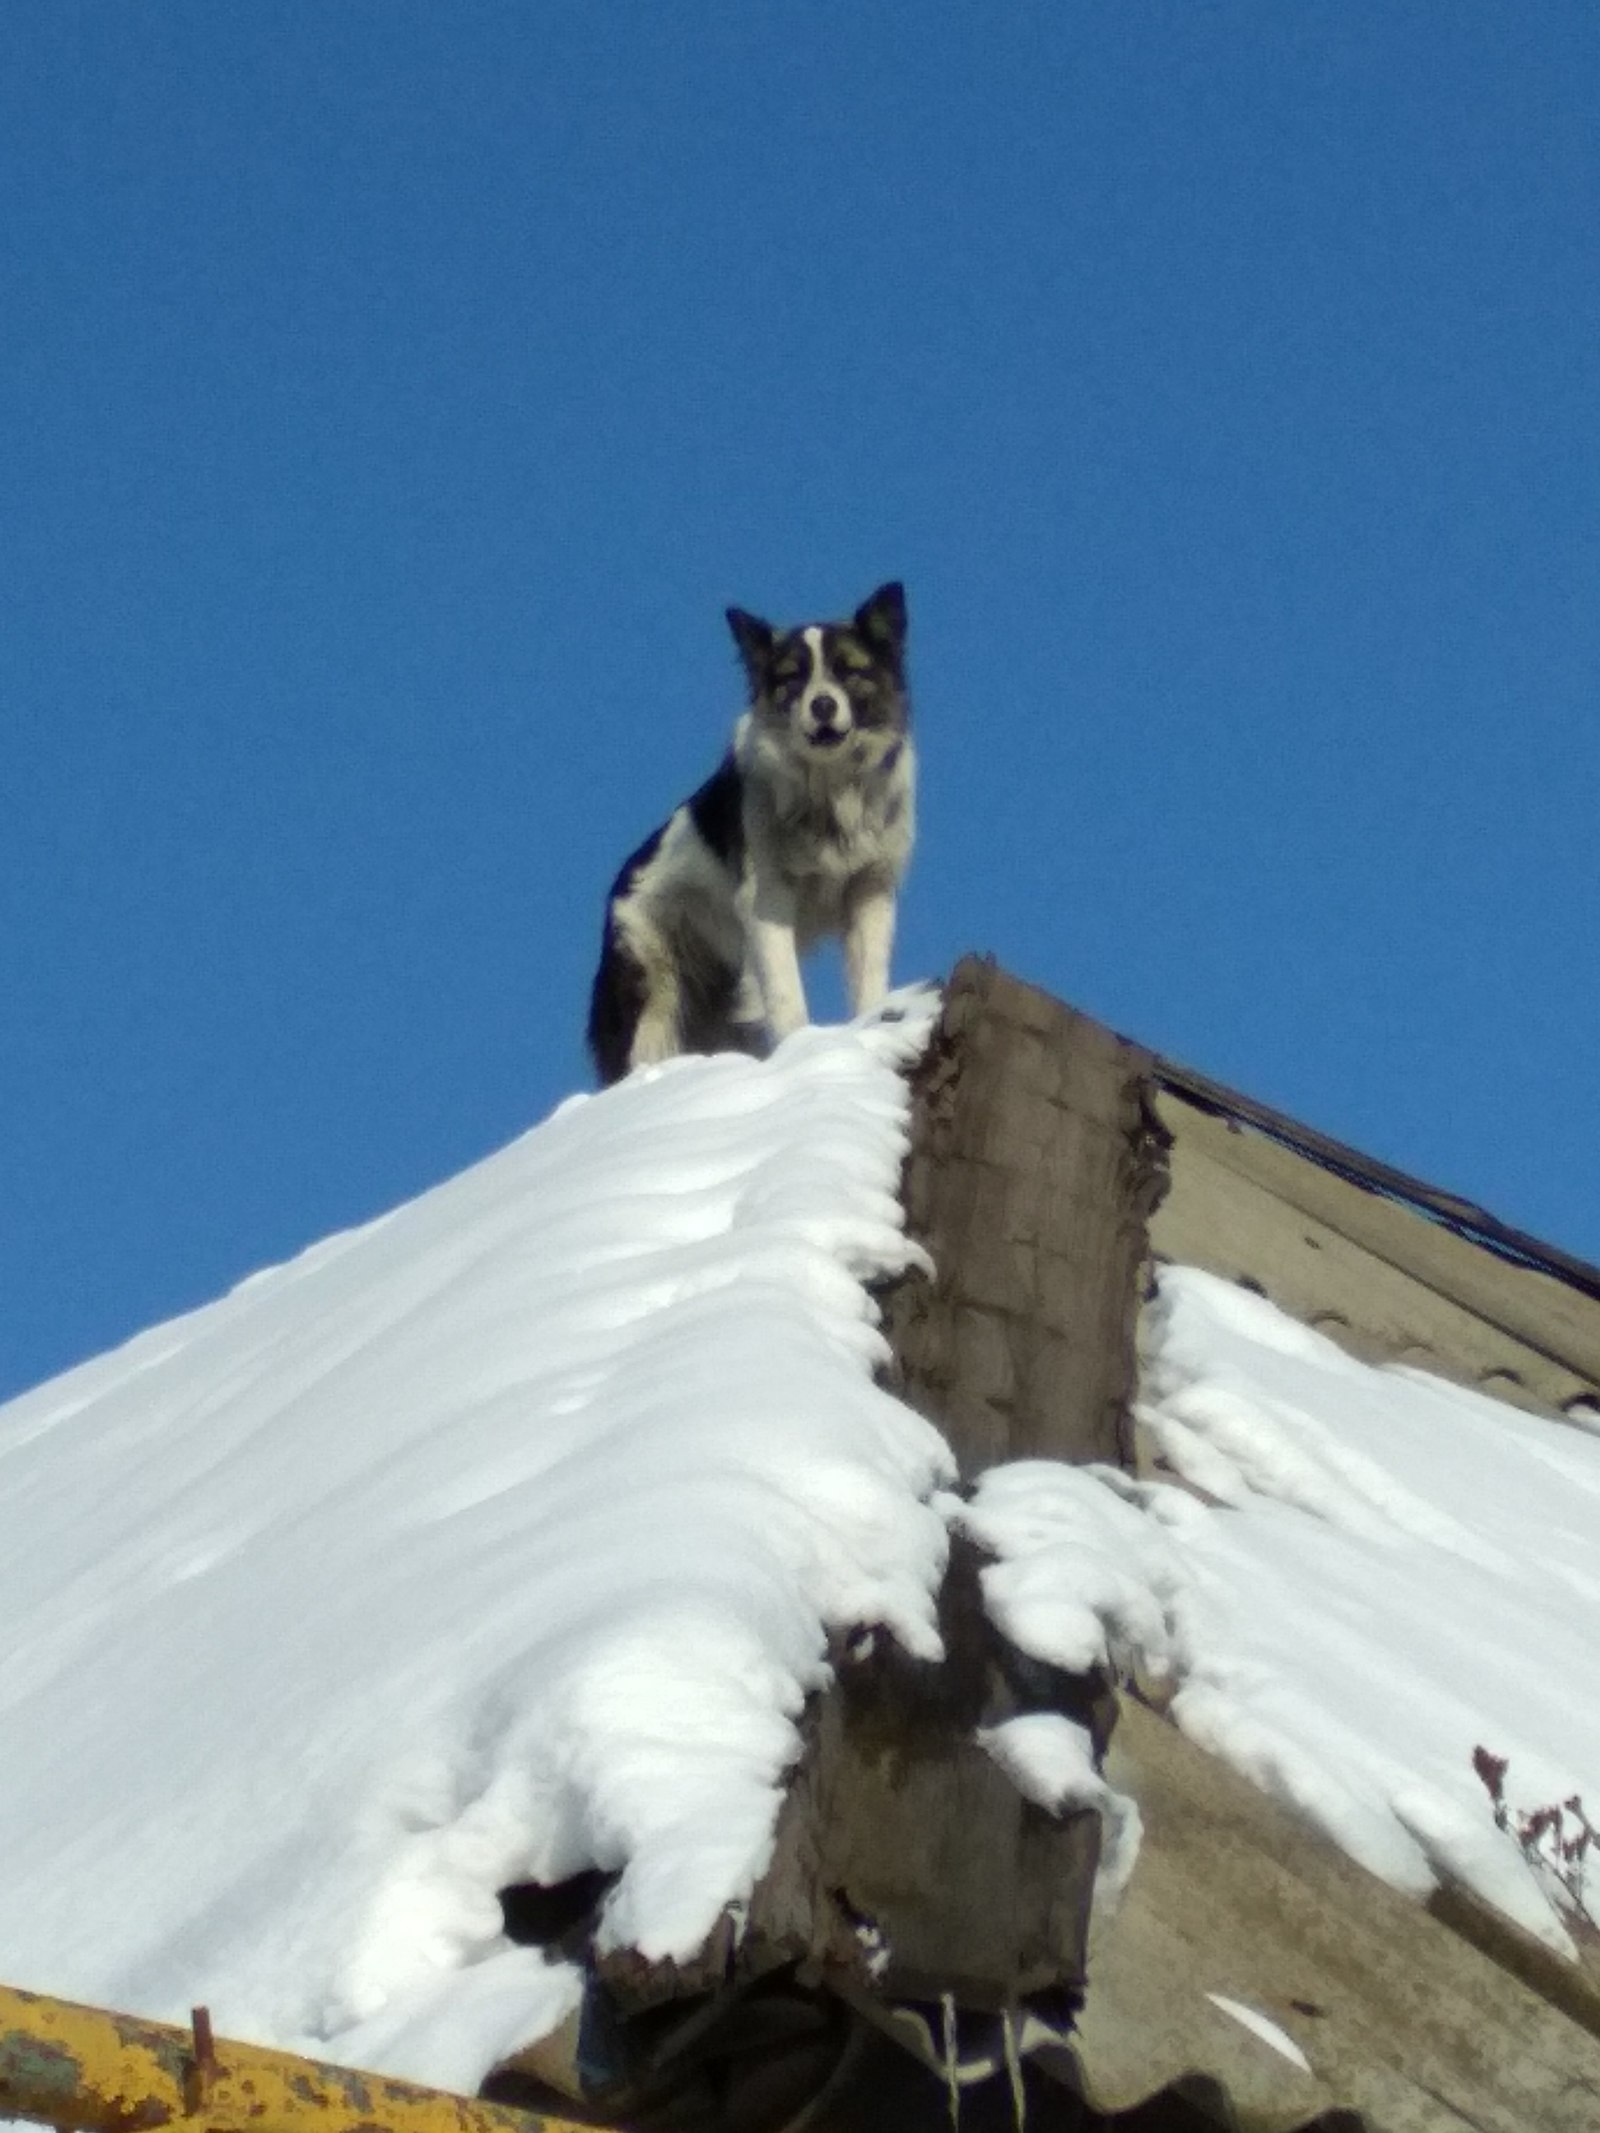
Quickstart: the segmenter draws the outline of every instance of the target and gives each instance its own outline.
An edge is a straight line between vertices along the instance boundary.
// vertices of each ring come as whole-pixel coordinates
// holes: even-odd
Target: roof
[[[1425,1903],[1403,1896],[1180,1729],[1183,1710],[1086,1615],[1081,1639],[1008,1630],[995,1573],[1009,1567],[986,1501],[998,1477],[1037,1525],[1048,1490],[1213,1515],[1162,1414],[1154,1375],[1171,1360],[1148,1298],[1203,1283],[1245,1316],[1278,1305],[1361,1360],[1418,1363],[1474,1391],[1440,1396],[1439,1476],[1452,1471],[1449,1402],[1470,1404],[1588,1454],[1600,1360],[1600,1273],[1181,1067],[973,958],[957,968],[913,1077],[907,1158],[900,1062],[919,1054],[925,1010],[901,999],[902,1028],[807,1032],[775,1062],[692,1061],[577,1107],[465,1179],[37,1395],[16,1443],[74,1445],[126,1547],[110,1555],[61,1507],[111,1629],[86,1639],[96,1693],[62,1670],[61,1709],[102,1743],[113,1696],[173,1667],[165,1645],[142,1673],[121,1663],[139,1612],[110,1573],[156,1571],[150,1606],[179,1615],[203,1691],[218,1677],[217,1594],[241,1550],[197,1551],[232,1439],[310,1482],[334,1453],[382,1459],[378,1423],[406,1429],[383,1492],[360,1488],[361,1529],[262,1538],[292,1626],[321,1570],[350,1604],[315,1647],[345,1670],[327,1722],[367,1758],[394,1710],[419,1729],[416,1609],[470,1601],[471,1617],[427,1628],[426,1684],[466,1711],[471,1668],[504,1682],[493,1634],[559,1658],[567,1619],[626,1612],[630,1665],[583,1762],[597,1788],[660,1828],[664,1767],[743,1755],[715,1700],[766,1684],[757,1812],[739,1819],[697,1780],[695,1831],[739,1859],[695,1920],[651,1939],[625,1901],[637,1845],[584,1838],[450,1853],[476,1879],[465,1980],[498,1993],[476,2030],[446,1992],[427,2038],[470,2071],[538,2027],[539,1949],[585,1964],[584,2002],[559,2031],[497,2063],[486,2087],[505,2102],[550,2096],[630,2126],[769,2133],[828,2093],[828,2127],[943,2122],[949,2082],[971,2077],[968,2123],[1007,2122],[1014,2074],[1041,2128],[1369,2128],[1371,2133],[1588,2133],[1600,2112],[1600,1985],[1591,1948],[1568,1961],[1448,1880]],[[260,1657],[291,1673],[251,1765],[299,1815],[305,1764],[284,1726],[304,1702],[305,1651],[262,1627],[254,1589],[240,1601],[239,1711],[257,1715]],[[561,1699],[530,1674],[520,1731],[496,1689],[473,1753],[514,1779],[562,1746]],[[230,1928],[245,1959],[266,1939],[229,1815],[207,1860],[172,1887],[242,1890]],[[169,1792],[170,1757],[117,1768],[117,1871],[151,1833],[136,1780]],[[687,1532],[669,1493],[711,1451],[729,1520]],[[161,1500],[128,1497],[177,1419],[203,1426],[206,1471],[167,1459]],[[778,1673],[742,1658],[747,1631],[797,1619],[805,1664]],[[593,1521],[580,1529],[543,1456],[564,1446],[594,1469]],[[792,1543],[795,1593],[764,1602],[739,1566]],[[1137,1600],[1137,1508],[1110,1522],[1111,1580]],[[723,1588],[738,1571],[739,1597],[715,1617],[680,1605],[692,1578]],[[109,1963],[92,1905],[29,1909],[75,1930]],[[191,1865],[202,1825],[189,1787],[176,1842]],[[187,1984],[195,1944],[176,1934],[166,1992]],[[355,1542],[393,1584],[350,1586]],[[186,1730],[184,1698],[165,1696],[149,1722]],[[372,1941],[389,1967],[412,1943],[388,1925]],[[332,1885],[325,1856],[311,1852],[315,1918]],[[393,1692],[362,1638],[396,1645]],[[619,1756],[615,1726],[640,1727],[648,1755]],[[532,1464],[535,1412],[561,1421]],[[662,1486],[619,1525],[618,1495]],[[796,1723],[802,1752],[771,1822]],[[449,1544],[461,1592],[434,1575]]]
[[[1100,2110],[1119,2113],[1164,2095],[1177,2123],[1235,2123],[1253,2133],[1352,2123],[1396,2133],[1476,2126],[1520,2133],[1577,2133],[1600,2118],[1600,1971],[1591,1947],[1570,1964],[1458,1889],[1441,1889],[1426,1907],[1384,1885],[1282,1806],[1190,1741],[1123,1686],[1104,1766],[1108,1781],[1138,1802],[1145,1838],[1120,1908],[1092,1936],[1074,2049],[1084,2090]],[[1075,1209],[1052,1194],[1052,1157],[1037,1133],[1017,1130],[1027,1090],[1072,1113],[1066,1139],[1106,1133],[1107,1109],[1079,1102],[1075,1055],[1118,1062],[1121,1168],[1101,1166],[1101,1188],[1121,1197],[1120,1227],[1143,1220],[1148,1258],[1199,1266],[1256,1290],[1366,1361],[1404,1361],[1512,1401],[1566,1433],[1600,1384],[1600,1271],[1507,1228],[1487,1213],[1122,1040],[985,964],[968,961],[950,982],[946,1024],[991,1076],[982,1160],[1014,1173],[1010,1187],[985,1178],[990,1215],[932,1238],[949,1314],[967,1327],[967,1349],[938,1396],[957,1415],[973,1402],[1007,1412],[1009,1450],[1116,1460],[1134,1473],[1160,1471],[1144,1431],[1117,1436],[1097,1392],[1088,1431],[1060,1387],[1020,1400],[1008,1372],[1053,1310],[1046,1289],[1057,1252],[1072,1253]],[[963,1164],[924,1122],[911,1165],[907,1206],[919,1235],[933,1191],[918,1182],[918,1162]],[[1268,2012],[1315,2071],[1263,2045],[1227,2008]],[[1120,1329],[1101,1338],[1099,1367],[1122,1347]],[[1103,1212],[1084,1249],[1120,1222]],[[999,1352],[975,1335],[980,1316]]]
[[[1122,2111],[1176,2086],[1213,2087],[1243,2133],[1338,2125],[1338,2110],[1374,2133],[1590,2133],[1600,2117],[1600,2048],[1592,2006],[1564,2005],[1540,1986],[1555,1980],[1503,1966],[1442,1918],[1368,1874],[1288,1811],[1137,1702],[1125,1700],[1107,1761],[1108,1777],[1138,1801],[1145,1830],[1139,1860],[1116,1917],[1091,1949],[1090,1981],[1075,2043],[1088,2093],[1101,2110]],[[1307,2056],[1309,2071],[1267,2048],[1218,2001],[1264,2014]]]
[[[576,2003],[577,1974],[503,1935],[499,1891],[525,1875],[595,1869],[603,1931],[661,1956],[690,1955],[761,1870],[806,1698],[826,1677],[826,1627],[873,1620],[910,1649],[930,1649],[945,1527],[928,1499],[950,1466],[938,1434],[872,1383],[883,1349],[863,1283],[907,1262],[897,1197],[908,1097],[900,1067],[919,1052],[934,1006],[902,997],[897,1025],[806,1031],[781,1060],[688,1059],[574,1103],[465,1173],[0,1409],[0,1980],[160,2020],[207,2003],[220,2032],[459,2090]]]
[[[1000,2095],[965,2107],[1010,2120],[996,2021],[1010,2007],[1071,2038],[1042,2044],[1017,2072],[1037,2126],[1342,2133],[1591,2133],[1600,2105],[1600,1995],[1588,1960],[1568,1961],[1455,1887],[1423,1903],[1392,1888],[1161,1715],[1139,1677],[1092,1659],[1058,1663],[997,1633],[986,1589],[984,1491],[958,1516],[940,1611],[943,1664],[911,1659],[885,1640],[835,1652],[836,1682],[807,1713],[806,1747],[743,1929],[670,1971],[621,1954],[597,1966],[603,2024],[567,2038],[567,2074],[613,2055],[595,2101],[614,2118],[740,2128],[753,2124],[742,2067],[786,2067],[796,2101],[826,2090],[840,2125],[942,2123],[947,2076],[986,2080]],[[1243,1283],[1367,1361],[1403,1360],[1515,1401],[1564,1435],[1600,1376],[1600,1273],[1162,1058],[974,957],[951,975],[938,1025],[913,1079],[913,1128],[902,1188],[908,1230],[933,1263],[881,1286],[894,1389],[939,1425],[969,1490],[985,1475],[1070,1472],[1175,1479],[1140,1414],[1152,1271],[1165,1259]],[[1056,1797],[1026,1797],[978,1750],[975,1735],[1044,1719],[1101,1754],[1102,1776]],[[1119,1900],[1097,1873],[1110,1843],[1093,1787],[1143,1818],[1143,1843]],[[922,2055],[913,2088],[905,2055],[852,2057],[825,2014],[838,1998]],[[535,2052],[507,2070],[499,2096],[537,2100],[551,2064]]]
[[[1260,1287],[1293,1315],[1321,1329],[1363,1359],[1413,1363],[1537,1412],[1555,1414],[1600,1403],[1600,1270],[1503,1224],[1481,1207],[1425,1184],[1167,1060],[1153,1062],[1156,1114],[1171,1140],[1169,1189],[1150,1226],[1155,1253]]]

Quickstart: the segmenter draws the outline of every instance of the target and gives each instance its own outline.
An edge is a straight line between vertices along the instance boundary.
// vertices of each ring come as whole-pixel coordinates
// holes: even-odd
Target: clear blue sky
[[[21,0],[0,18],[0,1387],[11,1392],[439,1179],[532,1122],[587,1076],[579,1039],[604,887],[620,857],[715,760],[739,700],[726,603],[793,619],[842,610],[890,574],[907,581],[924,764],[923,837],[905,908],[899,974],[934,974],[974,946],[1131,1033],[1598,1258],[1595,794],[1600,791],[1600,14],[1589,1],[1259,0],[1020,4],[349,0],[235,6]]]

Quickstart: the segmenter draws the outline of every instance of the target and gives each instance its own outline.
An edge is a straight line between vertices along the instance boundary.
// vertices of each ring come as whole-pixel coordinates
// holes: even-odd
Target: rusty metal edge
[[[519,2110],[212,2035],[206,2009],[196,2009],[190,2030],[0,1985],[0,2118],[20,2116],[75,2133],[129,2133],[186,2123],[223,2133],[363,2133],[583,2133],[576,2121]]]

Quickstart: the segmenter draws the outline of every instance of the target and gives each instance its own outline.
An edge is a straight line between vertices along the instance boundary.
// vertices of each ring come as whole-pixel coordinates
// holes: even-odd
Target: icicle
[[[1001,2020],[1005,2062],[1010,2082],[1015,2127],[1018,2133],[1025,2133],[1026,2115],[1026,2099],[1020,2049],[1020,2031],[1025,2018],[1020,2009],[1007,2008],[1002,2011]]]
[[[959,2128],[961,2101],[961,2090],[958,2061],[956,2010],[953,1994],[947,1991],[941,1997],[941,2009],[943,2021],[943,2053],[951,2127]]]

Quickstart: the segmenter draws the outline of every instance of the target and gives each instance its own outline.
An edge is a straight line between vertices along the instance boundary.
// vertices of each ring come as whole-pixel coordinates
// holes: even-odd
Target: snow
[[[574,1972],[504,1941],[496,1890],[510,1881],[617,1869],[602,1936],[657,1957],[688,1955],[762,1872],[803,1699],[827,1680],[826,1635],[865,1624],[937,1658],[934,1602],[948,1543],[933,1497],[953,1474],[939,1434],[873,1383],[886,1351],[866,1284],[912,1263],[895,1194],[908,1124],[903,1068],[926,1040],[933,998],[913,993],[863,1026],[801,1031],[771,1060],[680,1060],[583,1099],[457,1179],[0,1409],[0,1975],[31,1988],[174,2020],[204,2000],[219,2030],[463,2089],[575,2004]]]
[[[1600,1644],[1600,1438],[1409,1369],[1367,1367],[1255,1295],[1192,1268],[1162,1272],[1140,1415],[1156,1448],[1187,1486],[1135,1481],[1116,1470],[1027,1462],[989,1472],[959,1522],[996,1559],[984,1574],[987,1603],[999,1626],[1033,1656],[1070,1667],[1101,1658],[1171,1693],[1170,1714],[1186,1734],[1305,1815],[1371,1871],[1420,1897],[1446,1878],[1463,1884],[1553,1948],[1570,1954],[1570,1898],[1497,1826],[1472,1760],[1477,1747],[1508,1759],[1507,1803],[1523,1813],[1577,1796],[1600,1802],[1600,1711],[1594,1655]]]
[[[1101,1851],[1096,1870],[1094,1901],[1097,1908],[1113,1907],[1125,1888],[1136,1864],[1143,1827],[1136,1802],[1109,1786],[1096,1767],[1090,1730],[1059,1712],[1024,1712],[979,1731],[979,1743],[1005,1772],[1025,1798],[1053,1814],[1091,1807],[1101,1817]]]
[[[1565,1953],[1574,1899],[1495,1822],[1473,1751],[1504,1757],[1511,1816],[1600,1791],[1600,1432],[1536,1419],[1414,1371],[1369,1369],[1256,1296],[1188,1268],[1162,1273],[1140,1417],[1175,1483],[1032,1460],[989,1471],[965,1502],[940,1435],[873,1381],[887,1355],[868,1284],[917,1264],[896,1197],[909,1113],[903,1070],[926,1042],[934,999],[916,992],[853,1028],[802,1030],[770,1060],[678,1060],[558,1112],[463,1176],[0,1409],[0,1975],[31,1988],[178,2021],[203,2000],[222,2031],[470,2091],[494,2061],[554,2027],[577,2002],[575,1970],[504,1940],[497,1889],[597,1866],[615,1874],[599,1937],[656,1958],[688,1956],[763,1872],[804,1699],[827,1683],[829,1636],[940,1657],[934,1605],[952,1525],[985,1550],[984,1598],[1001,1632],[1042,1662],[1138,1675],[1188,1735],[1310,1818],[1368,1868],[1417,1895],[1454,1878]],[[1096,1771],[1088,1733],[1060,1713],[1026,1713],[980,1736],[1025,1796],[1052,1812],[1093,1806],[1105,1837],[1097,1900],[1115,1900],[1138,1858],[1139,1812]]]
[[[1302,2071],[1309,2075],[1313,2070],[1303,2051],[1281,2027],[1259,2011],[1230,1997],[1209,1991],[1204,1995],[1208,2001]]]

